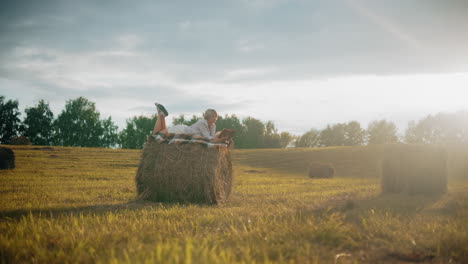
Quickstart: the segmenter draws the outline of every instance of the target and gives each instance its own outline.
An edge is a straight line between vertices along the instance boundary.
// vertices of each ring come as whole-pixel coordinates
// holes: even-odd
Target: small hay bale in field
[[[383,193],[403,193],[414,194],[437,195],[447,192],[447,178],[446,153],[444,149],[436,146],[420,145],[401,145],[390,145],[385,147],[384,156],[382,163],[382,176],[381,185]]]
[[[25,136],[18,136],[20,137],[15,137],[11,138],[11,143],[9,144],[14,145],[31,145],[31,142],[29,138]]]
[[[231,156],[229,147],[223,146],[214,146],[208,147],[202,144],[171,144],[161,143],[150,136],[145,145],[135,180],[137,189],[138,196],[140,199],[158,202],[170,202],[218,204],[226,201],[231,191],[232,179],[232,169]]]
[[[15,168],[15,158],[14,153],[10,148],[4,147],[0,147],[0,169],[11,169]]]
[[[334,176],[335,170],[333,166],[331,164],[327,163],[311,163],[309,167],[308,176],[311,178],[331,178]]]

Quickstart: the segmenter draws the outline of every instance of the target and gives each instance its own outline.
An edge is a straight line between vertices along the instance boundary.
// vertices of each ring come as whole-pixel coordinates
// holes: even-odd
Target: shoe
[[[164,106],[156,102],[155,101],[155,105],[158,111],[158,114],[161,114],[165,116],[168,116],[168,113]]]

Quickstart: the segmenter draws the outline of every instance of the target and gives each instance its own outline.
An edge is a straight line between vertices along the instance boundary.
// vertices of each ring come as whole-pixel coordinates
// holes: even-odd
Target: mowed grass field
[[[16,153],[16,169],[0,171],[0,263],[412,263],[468,263],[468,178],[450,176],[449,192],[441,197],[394,195],[381,195],[379,182],[382,147],[341,147],[317,149],[251,150],[233,150],[234,176],[233,193],[227,203],[215,206],[188,204],[165,204],[135,201],[135,187],[134,180],[141,152],[137,150],[27,146],[10,146]],[[336,177],[332,179],[311,179],[306,176],[307,166],[311,161],[332,162],[336,170]]]

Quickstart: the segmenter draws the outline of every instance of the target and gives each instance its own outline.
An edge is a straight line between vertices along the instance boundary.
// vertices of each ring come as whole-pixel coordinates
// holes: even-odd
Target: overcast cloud
[[[135,115],[154,113],[153,101],[158,101],[166,105],[171,114],[198,114],[207,108],[214,108],[223,114],[236,114],[241,117],[249,116],[273,121],[282,132],[302,133],[311,128],[323,128],[326,124],[356,120],[365,124],[376,119],[387,118],[401,126],[410,120],[443,111],[468,110],[461,98],[467,95],[468,79],[468,2],[463,0],[398,0],[392,1],[374,0],[288,1],[284,0],[188,1],[32,1],[2,1],[0,12],[0,94],[10,99],[18,99],[22,108],[35,105],[40,98],[48,101],[56,116],[62,110],[66,100],[83,96],[95,102],[103,117],[111,116],[122,129],[125,120]]]

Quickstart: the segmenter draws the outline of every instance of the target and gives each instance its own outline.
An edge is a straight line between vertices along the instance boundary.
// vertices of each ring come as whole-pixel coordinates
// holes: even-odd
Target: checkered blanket
[[[226,143],[224,142],[220,143],[212,141],[209,139],[204,137],[196,136],[185,134],[178,134],[170,133],[166,135],[167,134],[161,133],[157,133],[151,136],[160,143],[169,144],[199,144],[204,145],[211,148],[212,147],[228,147],[230,143]]]

